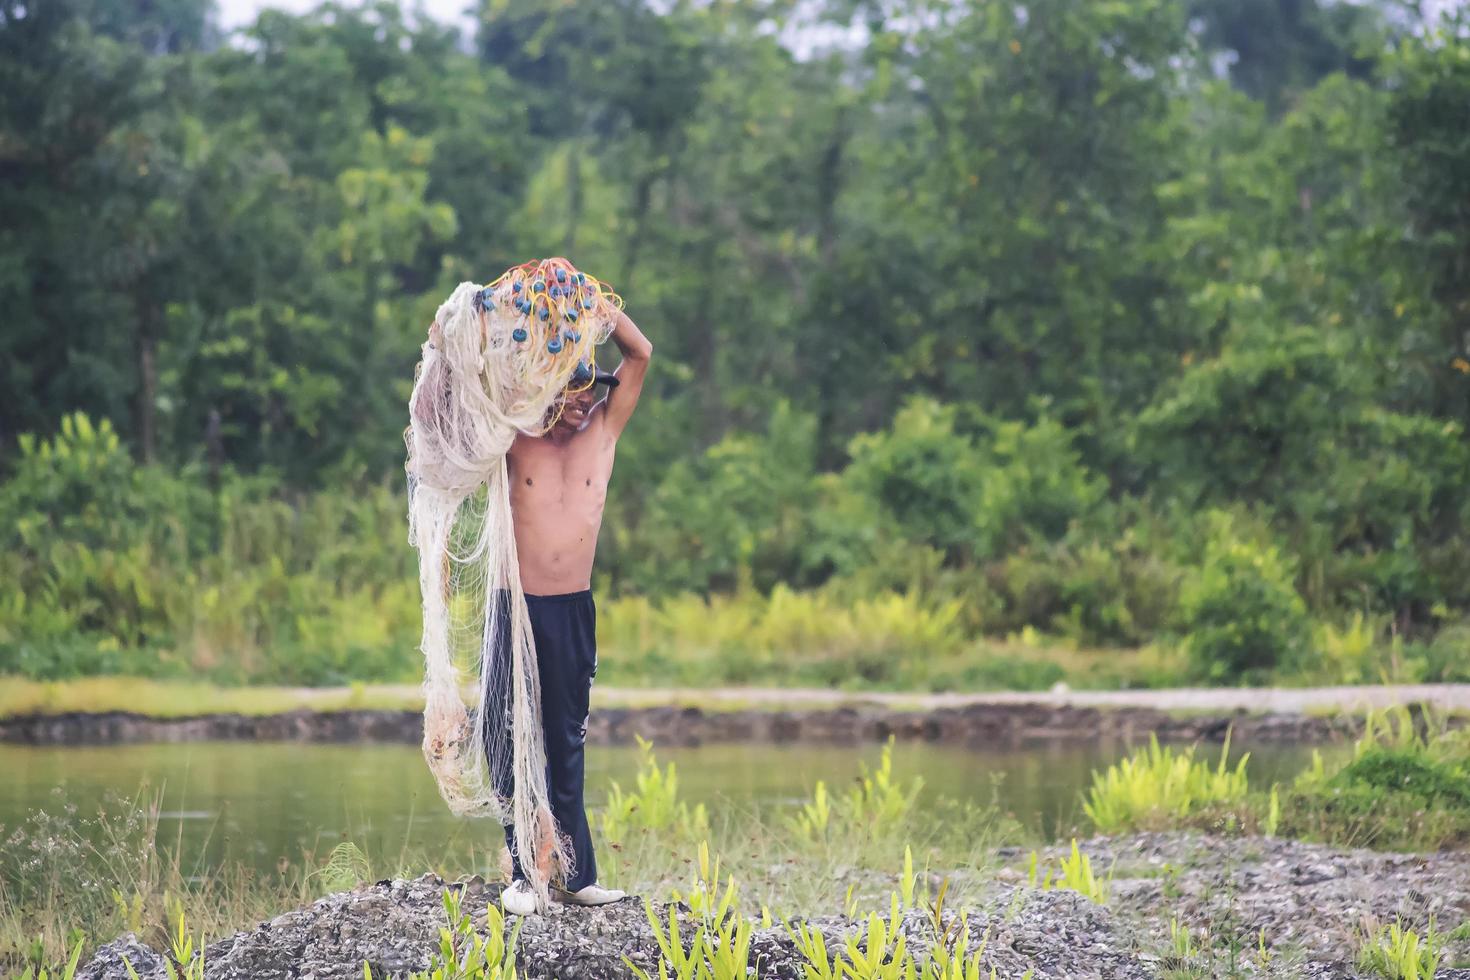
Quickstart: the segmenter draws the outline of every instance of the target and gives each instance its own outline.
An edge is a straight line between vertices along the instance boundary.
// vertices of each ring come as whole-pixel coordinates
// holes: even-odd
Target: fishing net
[[[517,434],[542,435],[556,423],[565,390],[591,384],[596,346],[609,336],[623,301],[607,286],[558,258],[514,266],[487,286],[462,282],[440,308],[415,376],[406,440],[410,543],[417,549],[423,612],[421,648],[426,662],[423,752],[450,809],[459,815],[489,817],[514,826],[514,846],[527,878],[544,906],[554,869],[571,876],[571,848],[558,831],[548,803],[536,654],[521,583],[511,512],[507,454]]]

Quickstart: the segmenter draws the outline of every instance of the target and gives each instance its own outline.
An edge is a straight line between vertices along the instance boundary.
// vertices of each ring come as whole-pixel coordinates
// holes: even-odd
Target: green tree
[[[1458,420],[1463,428],[1470,426],[1470,202],[1470,58],[1470,15],[1458,9],[1448,13],[1439,30],[1425,38],[1405,39],[1387,68],[1390,94],[1387,133],[1403,187],[1412,229],[1402,244],[1407,262],[1424,271],[1433,303],[1422,305],[1399,339],[1426,407],[1433,414]]]
[[[1190,56],[1182,6],[1165,0],[1129,4],[932,5],[911,19],[924,27],[883,23],[868,52],[876,79],[889,79],[875,125],[858,142],[853,155],[875,178],[846,204],[833,275],[815,307],[832,324],[873,323],[874,327],[835,345],[844,360],[821,378],[823,402],[836,403],[842,380],[879,371],[891,390],[923,390],[945,399],[975,400],[1003,417],[1029,417],[1038,394],[1051,399],[1051,412],[1081,434],[1090,461],[1113,461],[1115,418],[1143,402],[1183,348],[1177,324],[1159,317],[1165,280],[1151,244],[1161,234],[1163,214],[1155,189],[1173,172],[1171,148],[1179,135],[1167,108]]]
[[[1383,3],[1322,3],[1317,0],[1193,0],[1190,13],[1201,22],[1201,43],[1228,56],[1231,83],[1274,110],[1279,110],[1327,76],[1340,71],[1358,79],[1371,76],[1377,55],[1383,50],[1389,31]]]

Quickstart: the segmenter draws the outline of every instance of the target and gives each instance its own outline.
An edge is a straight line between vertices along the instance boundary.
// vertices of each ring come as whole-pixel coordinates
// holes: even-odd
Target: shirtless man
[[[625,314],[619,312],[611,337],[621,353],[621,363],[612,375],[584,366],[561,401],[559,417],[550,431],[539,437],[518,435],[508,454],[512,515],[521,576],[538,659],[549,798],[557,829],[570,840],[575,869],[556,892],[560,901],[581,905],[602,905],[622,899],[625,893],[597,886],[595,858],[583,802],[584,746],[591,682],[596,671],[595,610],[589,584],[617,443],[638,402],[652,351],[651,343]],[[525,916],[536,911],[535,895],[524,879],[513,843],[513,827],[506,826],[506,842],[513,861],[513,883],[501,896],[505,911]],[[606,386],[606,397],[598,400],[598,385]]]

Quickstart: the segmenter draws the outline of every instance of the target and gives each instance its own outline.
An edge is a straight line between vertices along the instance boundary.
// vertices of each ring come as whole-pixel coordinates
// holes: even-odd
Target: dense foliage
[[[677,659],[689,607],[744,610],[701,649],[710,679],[945,685],[1048,684],[1057,675],[985,655],[1001,637],[1177,651],[1171,676],[1222,682],[1298,677],[1465,679],[1470,615],[1470,321],[1470,23],[1406,21],[1400,5],[1214,0],[994,3],[742,0],[733,3],[483,0],[470,37],[386,2],[263,15],[244,31],[222,36],[207,0],[0,2],[0,669],[44,677],[118,671],[310,682],[412,675],[417,612],[400,488],[405,397],[428,317],[451,288],[532,255],[563,253],[616,284],[659,351],[648,395],[623,445],[599,557],[599,586],[624,604],[619,632],[651,677]]]

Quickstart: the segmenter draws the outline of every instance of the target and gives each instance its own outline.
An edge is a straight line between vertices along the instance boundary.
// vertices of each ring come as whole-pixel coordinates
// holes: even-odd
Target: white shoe
[[[574,892],[569,892],[559,889],[554,892],[557,900],[565,904],[590,907],[605,905],[617,902],[625,898],[627,894],[621,890],[604,888],[594,883]]]
[[[501,905],[505,912],[513,915],[522,916],[534,915],[537,911],[537,902],[535,894],[527,882],[523,880],[517,880],[504,890],[501,895]]]

